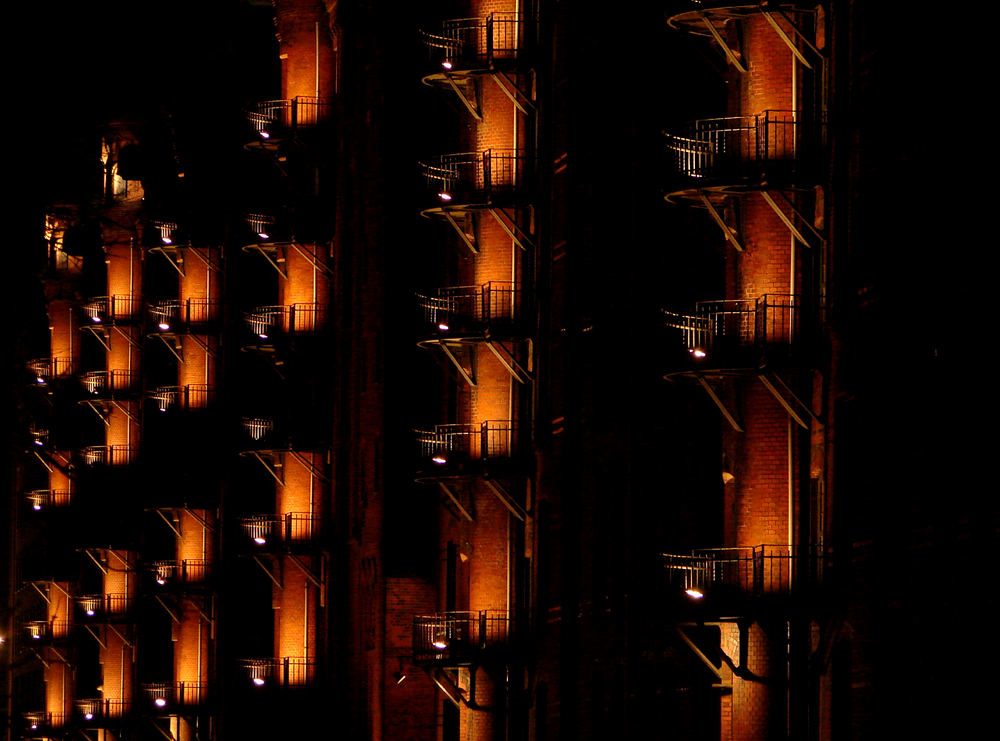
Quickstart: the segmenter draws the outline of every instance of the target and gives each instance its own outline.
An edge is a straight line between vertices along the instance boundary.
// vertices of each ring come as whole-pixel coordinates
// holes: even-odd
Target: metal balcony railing
[[[510,12],[494,12],[482,18],[463,18],[444,21],[440,33],[421,32],[423,43],[427,46],[434,65],[448,71],[468,71],[493,68],[497,62],[516,59],[521,48],[521,14]]]
[[[293,132],[298,129],[312,127],[330,119],[333,110],[332,99],[310,96],[298,96],[292,99],[272,100],[259,102],[251,109],[246,111],[247,120],[261,139],[268,140],[287,132]]]
[[[205,582],[211,574],[212,568],[212,562],[204,559],[185,559],[181,560],[167,560],[153,562],[150,566],[150,570],[156,583],[162,586],[174,584],[197,584]]]
[[[274,430],[274,420],[270,418],[252,417],[244,417],[242,420],[243,429],[250,441],[257,443],[266,442],[272,434]]]
[[[43,384],[55,377],[64,377],[71,376],[75,371],[76,364],[73,358],[69,357],[36,358],[27,362],[27,370],[32,374],[36,383]]]
[[[31,711],[23,714],[23,721],[26,730],[30,732],[38,732],[61,727],[65,724],[67,719],[65,713],[56,713],[44,711]]]
[[[88,446],[81,449],[81,457],[84,463],[89,466],[114,466],[125,465],[132,462],[138,454],[138,447],[124,445],[100,445],[96,446]]]
[[[142,687],[144,692],[153,706],[168,713],[171,707],[197,705],[205,701],[208,695],[209,685],[204,682],[181,681],[170,683],[145,683]]]
[[[142,305],[140,298],[127,294],[122,295],[102,296],[92,298],[82,306],[84,311],[93,324],[112,323],[119,321],[132,321],[138,318]]]
[[[133,599],[127,594],[100,594],[77,597],[75,601],[80,615],[84,619],[104,619],[123,616],[130,612],[133,604]]]
[[[244,518],[242,522],[245,532],[254,543],[261,546],[280,543],[308,542],[319,535],[322,521],[320,517],[307,512],[291,512],[280,515],[258,515]]]
[[[245,314],[245,323],[252,334],[263,340],[268,340],[280,335],[308,334],[318,331],[325,324],[326,307],[318,303],[297,303],[289,305],[260,307]]]
[[[302,685],[311,683],[316,679],[317,663],[316,658],[308,657],[278,657],[274,658],[246,659],[242,662],[249,674],[251,682],[256,686],[277,685],[285,686],[294,685]]]
[[[509,198],[516,194],[522,183],[526,160],[523,151],[511,149],[490,149],[480,152],[457,153],[442,155],[434,161],[421,164],[426,185],[440,205],[487,205],[498,199]]]
[[[82,374],[81,382],[85,390],[90,394],[97,397],[102,397],[131,394],[137,392],[141,385],[141,374],[136,371],[121,369],[93,371]]]
[[[514,282],[492,281],[479,286],[459,286],[440,288],[432,295],[417,295],[417,301],[423,312],[424,321],[442,331],[447,331],[456,326],[466,326],[470,324],[488,324],[492,322],[513,322],[520,318],[521,291]]]
[[[697,120],[672,132],[664,132],[670,165],[675,172],[690,178],[714,178],[755,174],[776,163],[791,163],[812,155],[819,141],[818,128],[814,123],[807,127],[802,121],[802,114],[795,111],[769,110],[753,116],[727,117]]]
[[[416,662],[450,663],[459,664],[474,663],[485,650],[505,647],[509,638],[509,614],[505,611],[486,610],[482,611],[458,611],[413,617],[413,655]]]
[[[663,311],[666,327],[680,331],[684,347],[697,358],[703,358],[716,351],[735,348],[762,347],[768,345],[790,345],[802,337],[802,323],[799,297],[791,294],[767,294],[758,298],[697,302],[693,316]]]
[[[181,237],[179,227],[177,223],[168,221],[154,221],[150,224],[157,243],[162,246],[177,246],[181,241]]]
[[[670,582],[696,599],[718,590],[752,596],[787,593],[818,582],[820,560],[816,548],[810,548],[807,555],[803,556],[799,547],[787,545],[760,545],[751,547],[731,547],[694,550],[690,555],[663,554]]]
[[[71,622],[64,620],[36,620],[24,622],[24,628],[30,641],[35,642],[46,642],[66,638],[69,636],[72,625]]]
[[[172,408],[185,409],[198,409],[206,407],[214,400],[215,388],[207,384],[191,384],[184,386],[162,386],[149,393],[149,398],[154,401],[161,412],[165,412]]]
[[[187,298],[189,299],[163,301],[149,306],[149,316],[154,327],[161,332],[166,332],[195,325],[201,325],[210,324],[218,320],[221,305],[218,299],[206,298]]]
[[[79,699],[75,703],[75,714],[82,722],[97,724],[104,721],[124,718],[130,712],[132,703],[128,700],[100,698]]]
[[[73,493],[69,490],[58,490],[40,489],[26,492],[26,497],[33,510],[38,511],[48,507],[60,507],[69,505]]]
[[[519,446],[519,428],[516,423],[506,420],[488,420],[478,424],[447,424],[437,425],[431,430],[417,430],[416,434],[420,456],[439,466],[465,461],[511,458],[517,453]]]

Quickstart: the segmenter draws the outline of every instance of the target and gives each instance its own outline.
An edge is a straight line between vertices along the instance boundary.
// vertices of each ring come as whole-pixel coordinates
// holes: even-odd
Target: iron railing
[[[152,562],[149,568],[156,583],[162,586],[177,583],[203,583],[210,576],[212,569],[212,562],[204,559],[185,559],[181,560],[168,560]]]
[[[184,386],[161,386],[149,393],[149,398],[155,402],[160,411],[165,412],[174,407],[182,409],[199,409],[207,406],[213,401],[215,394],[215,388],[207,384],[189,384]]]
[[[61,377],[70,376],[76,371],[76,361],[71,357],[51,357],[30,360],[27,364],[28,371],[33,375],[36,382],[40,384],[46,383],[54,377]]]
[[[270,418],[250,417],[244,417],[242,421],[243,428],[250,441],[257,442],[265,441],[274,431],[274,420]]]
[[[174,300],[162,301],[149,306],[149,314],[151,321],[159,331],[169,331],[178,326],[209,324],[218,320],[220,307],[220,300],[211,298],[189,298],[182,300]]]
[[[251,680],[255,685],[262,686],[269,684],[290,685],[301,685],[310,683],[315,680],[317,669],[317,659],[310,657],[277,657],[273,658],[247,659],[242,662],[249,674]]]
[[[99,619],[115,616],[123,616],[130,612],[133,604],[133,599],[130,595],[121,593],[101,594],[80,596],[75,599],[81,617]]]
[[[141,374],[136,371],[121,369],[93,371],[82,374],[81,383],[86,391],[95,396],[103,396],[119,394],[128,394],[137,392],[141,384]]]
[[[481,611],[454,611],[414,617],[413,626],[413,650],[414,660],[419,662],[464,663],[472,662],[482,651],[505,646],[509,638],[509,615],[507,611],[485,610]]]
[[[143,683],[143,690],[153,705],[166,711],[172,706],[196,705],[204,702],[207,696],[209,687],[208,683],[193,681],[181,681],[170,683]]]
[[[150,224],[155,232],[160,244],[166,246],[178,245],[179,240],[179,231],[178,224],[174,222],[162,221],[154,221]]]
[[[799,309],[800,303],[798,296],[789,294],[766,294],[758,298],[708,301],[697,302],[693,316],[664,311],[664,322],[667,327],[681,332],[684,344],[689,352],[702,351],[706,353],[721,347],[749,347],[767,345],[791,344],[800,338],[802,323]]]
[[[72,494],[71,490],[60,490],[40,489],[26,492],[26,497],[32,509],[37,511],[50,506],[68,506],[71,500]]]
[[[510,196],[521,186],[526,159],[523,151],[512,149],[489,149],[481,152],[457,153],[442,155],[433,161],[421,164],[426,185],[442,204],[455,204],[488,203],[497,197]]]
[[[289,305],[259,307],[251,312],[247,312],[244,317],[246,325],[251,333],[262,339],[270,339],[279,334],[306,334],[315,332],[321,329],[325,323],[326,315],[326,307],[318,303],[297,303]]]
[[[41,731],[52,728],[58,728],[65,725],[67,718],[65,713],[57,713],[45,711],[31,711],[23,714],[23,719],[25,727],[28,731],[34,732]]]
[[[244,518],[242,522],[245,531],[250,539],[259,545],[282,542],[286,543],[310,541],[319,534],[322,521],[320,517],[308,512],[291,512],[281,515],[258,515]]]
[[[101,698],[88,698],[75,701],[75,713],[83,722],[94,723],[110,719],[121,719],[130,712],[132,704],[130,700]]]
[[[472,68],[490,68],[500,61],[515,60],[521,48],[521,14],[510,12],[494,12],[482,18],[468,18],[444,20],[440,34],[421,31],[422,38],[430,53],[432,63],[446,70],[462,71]]]
[[[801,120],[802,116],[798,111],[770,110],[752,116],[727,117],[696,120],[675,132],[664,132],[667,153],[674,171],[691,178],[707,178],[739,173],[749,167],[757,171],[771,164],[793,162],[802,155],[810,153],[818,139],[815,126],[805,127]]]
[[[252,109],[246,111],[247,118],[254,130],[261,138],[266,140],[278,135],[284,131],[294,131],[300,128],[312,127],[329,119],[333,109],[331,99],[312,96],[298,96],[294,98],[258,102]]]
[[[34,620],[23,623],[28,638],[32,641],[44,642],[68,637],[72,626],[72,622],[65,620]]]
[[[138,447],[123,445],[100,445],[96,446],[88,446],[81,449],[81,457],[84,463],[89,466],[113,466],[124,465],[132,462],[138,453]]]
[[[818,581],[820,561],[816,548],[810,547],[804,556],[799,546],[783,545],[759,545],[750,547],[729,547],[694,550],[691,554],[663,554],[668,575],[672,584],[695,596],[702,596],[720,588],[753,596],[787,593]]]
[[[137,318],[142,307],[142,303],[138,296],[124,294],[122,295],[100,296],[92,298],[83,305],[83,310],[92,322],[98,324],[119,321],[130,321]]]
[[[516,283],[503,281],[492,281],[478,286],[459,286],[439,288],[433,295],[417,295],[418,304],[423,310],[424,321],[442,330],[446,330],[456,323],[487,323],[497,321],[514,321],[519,319],[521,292]]]
[[[509,420],[486,420],[479,424],[468,423],[446,424],[437,425],[431,430],[417,430],[416,434],[420,456],[439,465],[468,460],[482,460],[513,457],[517,453],[519,446],[519,425]]]

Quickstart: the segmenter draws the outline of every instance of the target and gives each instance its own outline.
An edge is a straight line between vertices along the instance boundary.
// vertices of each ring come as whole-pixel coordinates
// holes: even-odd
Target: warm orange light
[[[444,192],[439,192],[438,195],[439,198],[444,201],[451,201],[452,197],[450,193]]]
[[[689,350],[689,351],[692,356],[697,359],[701,359],[706,357],[707,353],[703,349],[699,348],[693,348]]]
[[[700,590],[696,588],[690,588],[685,590],[685,594],[686,594],[693,599],[701,599],[704,597],[704,593]]]
[[[162,707],[166,706],[167,703],[165,698],[159,697],[154,700],[154,704],[158,707]]]
[[[265,684],[265,680],[263,678],[259,677],[254,677],[252,681],[253,681],[254,685],[258,686],[262,686]]]
[[[448,331],[450,328],[448,324],[443,322],[442,322],[438,324],[438,329],[442,331]]]
[[[446,61],[442,62],[442,67],[447,70],[451,70],[453,68],[453,64],[449,61]]]
[[[434,456],[431,459],[435,464],[442,465],[447,463],[447,458],[444,456],[439,454]]]

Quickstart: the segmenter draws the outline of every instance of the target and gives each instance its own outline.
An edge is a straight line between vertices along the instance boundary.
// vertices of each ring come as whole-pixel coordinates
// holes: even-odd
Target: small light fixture
[[[44,444],[44,442],[40,439],[35,439],[34,442],[35,445],[39,446],[43,446]]]
[[[39,727],[38,726],[37,722],[32,722],[31,726],[31,730],[35,730]]]
[[[270,136],[269,132],[265,131],[260,131],[259,133],[262,138],[266,140],[270,138]]]
[[[260,677],[253,677],[253,684],[257,686],[262,686],[266,683],[265,682],[264,678]]]
[[[258,333],[258,337],[261,339],[268,339],[268,335],[264,333]]]
[[[95,323],[101,323],[102,319],[98,316],[93,316],[91,320]]]
[[[88,609],[85,611],[87,616],[94,616],[95,612],[93,609]]]
[[[265,538],[261,536],[257,536],[253,538],[254,543],[258,544],[259,545],[265,545],[266,543],[266,538]]]
[[[689,350],[689,352],[694,358],[698,359],[702,359],[706,357],[707,353],[701,348],[696,347]]]
[[[442,63],[442,67],[447,70],[451,70],[453,67],[453,63],[449,61],[443,61]]]
[[[158,324],[158,328],[165,331],[170,329],[170,325],[165,322],[161,322]]]
[[[257,233],[257,235],[260,239],[265,240],[269,239],[270,236],[268,232],[261,231]]]
[[[443,201],[447,202],[452,200],[452,195],[447,192],[443,191],[438,193],[438,197]]]
[[[164,236],[160,238],[164,245],[165,244],[168,245],[172,244],[172,240],[169,236]]]
[[[685,594],[689,596],[690,598],[698,600],[704,598],[704,593],[699,589],[691,587],[685,590]]]
[[[35,502],[32,506],[33,510],[38,511],[42,509],[41,504]]]
[[[434,635],[431,645],[435,648],[442,651],[447,649],[449,645],[447,637],[444,631],[440,631]]]
[[[451,328],[450,327],[447,323],[441,321],[438,325],[438,329],[442,331],[447,331]]]
[[[92,712],[86,712],[84,716],[85,720],[92,720],[94,716]]]
[[[447,459],[444,455],[440,454],[436,454],[431,459],[434,463],[439,465],[443,465],[447,463]]]
[[[166,579],[162,576],[157,576],[156,579],[157,584],[161,585],[165,585],[166,583]]]
[[[166,699],[162,697],[158,697],[154,700],[154,704],[158,707],[165,707],[167,703]]]
[[[396,671],[392,675],[397,685],[400,685],[406,680],[407,676],[406,674],[400,671]]]

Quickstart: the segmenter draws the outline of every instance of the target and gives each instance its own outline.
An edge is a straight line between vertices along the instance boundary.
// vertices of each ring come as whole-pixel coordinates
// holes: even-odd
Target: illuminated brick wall
[[[45,711],[51,713],[53,725],[57,726],[69,718],[75,697],[75,686],[72,665],[61,659],[64,652],[51,648],[46,648],[44,652],[48,660],[47,664],[44,668],[45,694]],[[47,591],[47,619],[52,629],[52,637],[64,638],[70,634],[73,616],[69,590],[71,586],[68,582],[50,582]]]
[[[320,0],[278,0],[275,4],[276,25],[282,60],[282,99],[289,99],[298,96],[311,96],[328,97],[333,93],[334,54],[330,36],[329,23],[324,5]]]
[[[68,359],[71,363],[65,367],[61,362],[56,368],[52,369],[53,374],[65,375],[79,369],[79,360],[81,347],[75,302],[65,299],[56,299],[48,302],[48,311],[50,327],[50,356],[54,359]]]
[[[436,736],[436,721],[437,690],[428,676],[409,662],[412,655],[412,632],[413,616],[435,612],[435,594],[431,584],[416,578],[386,578],[385,640],[386,644],[382,682],[385,687],[385,712],[384,737],[406,741],[425,741]],[[406,675],[401,683],[398,674]]]

